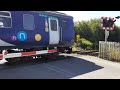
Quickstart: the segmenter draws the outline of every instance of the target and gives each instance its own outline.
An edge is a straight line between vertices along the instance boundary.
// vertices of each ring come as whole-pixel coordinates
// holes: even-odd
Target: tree
[[[81,46],[80,45],[80,40],[81,42],[80,35],[76,35],[76,39],[77,47]]]

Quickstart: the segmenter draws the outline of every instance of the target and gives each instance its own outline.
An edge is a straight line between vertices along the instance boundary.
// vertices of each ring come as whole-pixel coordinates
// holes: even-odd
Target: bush
[[[90,49],[88,50],[92,49],[93,43],[89,41],[84,38],[81,38],[81,47],[85,49]]]

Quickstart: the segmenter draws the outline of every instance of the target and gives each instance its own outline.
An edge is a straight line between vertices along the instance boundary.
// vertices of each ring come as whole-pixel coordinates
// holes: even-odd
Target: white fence
[[[111,42],[99,41],[99,57],[105,59],[117,61],[120,61],[120,43],[115,42]]]

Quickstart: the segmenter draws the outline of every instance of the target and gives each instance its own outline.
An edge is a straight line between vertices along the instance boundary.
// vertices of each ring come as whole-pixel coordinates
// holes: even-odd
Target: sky
[[[93,18],[101,18],[102,16],[107,17],[111,17],[115,18],[116,16],[120,16],[120,11],[57,11],[60,12],[65,13],[69,15],[73,16],[74,20],[75,21],[88,20],[92,19]],[[120,26],[120,19],[119,19],[114,23],[118,26]]]

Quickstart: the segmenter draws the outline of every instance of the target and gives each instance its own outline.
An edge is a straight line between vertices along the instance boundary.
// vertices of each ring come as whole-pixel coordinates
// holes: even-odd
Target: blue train
[[[66,48],[70,48],[72,45],[74,41],[74,34],[75,36],[74,30],[74,26],[73,17],[65,14],[54,11],[0,11],[0,49],[1,51],[5,49],[8,50],[14,49],[17,48],[26,50],[42,48],[42,49],[48,47],[57,47],[61,50],[65,49]]]

